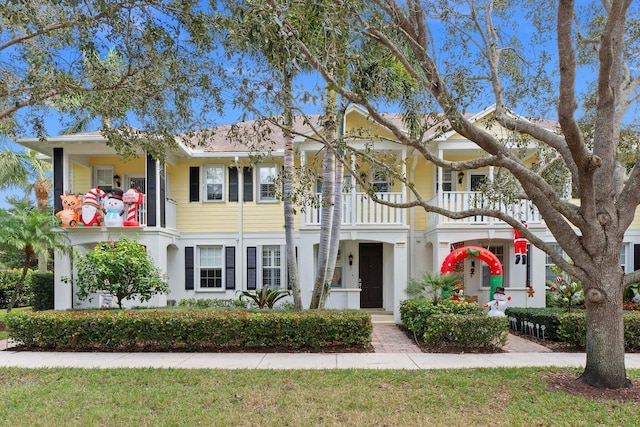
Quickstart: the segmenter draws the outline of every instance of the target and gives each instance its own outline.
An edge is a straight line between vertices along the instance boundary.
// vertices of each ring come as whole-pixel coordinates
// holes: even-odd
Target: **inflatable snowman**
[[[123,200],[123,191],[120,189],[113,189],[104,202],[104,209],[106,213],[104,220],[104,225],[110,227],[119,226],[123,226],[125,206]]]
[[[101,204],[103,199],[107,195],[101,188],[93,188],[87,192],[83,200],[80,217],[80,222],[82,226],[90,227],[93,226],[101,226],[104,218],[103,211]]]
[[[505,294],[504,287],[497,287],[493,296],[494,299],[488,303],[483,306],[489,309],[488,315],[492,317],[496,316],[499,317],[505,316],[505,310],[509,301],[511,300],[511,296],[507,297]]]

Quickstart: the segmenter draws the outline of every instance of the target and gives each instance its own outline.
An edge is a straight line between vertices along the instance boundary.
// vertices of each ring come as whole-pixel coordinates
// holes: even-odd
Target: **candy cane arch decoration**
[[[441,270],[441,275],[451,274],[454,266],[459,260],[467,258],[478,259],[485,262],[489,266],[491,274],[490,281],[491,291],[490,295],[494,294],[497,287],[502,286],[503,278],[503,271],[502,266],[496,255],[491,252],[487,249],[481,247],[471,246],[466,246],[454,250],[446,257],[442,265]]]
[[[129,204],[129,208],[128,210],[126,219],[123,223],[124,226],[139,226],[140,224],[136,219],[137,209],[137,205],[142,204],[143,202],[143,194],[132,188],[127,191],[123,194],[123,202]]]

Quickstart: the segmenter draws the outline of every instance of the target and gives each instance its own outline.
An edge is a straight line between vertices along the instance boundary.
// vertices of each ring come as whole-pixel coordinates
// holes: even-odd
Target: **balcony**
[[[527,200],[521,200],[512,204],[508,204],[487,200],[481,192],[464,191],[441,192],[429,201],[430,204],[448,210],[456,212],[470,209],[481,208],[499,210],[519,220],[523,220],[530,224],[543,222],[539,213],[531,201]],[[479,225],[491,225],[506,224],[501,220],[486,216],[473,216],[461,219],[452,219],[430,212],[428,218],[429,226],[448,225],[464,225],[468,224]]]
[[[342,194],[343,209],[342,210],[342,226],[370,226],[368,225],[402,226],[406,225],[406,220],[405,209],[390,207],[373,201],[371,197],[366,193],[356,192]],[[313,208],[309,207],[303,212],[302,223],[303,226],[320,226],[321,208],[319,207]],[[386,192],[384,193],[376,193],[376,197],[382,200],[392,203],[400,203],[404,202],[403,193]],[[315,195],[320,199],[320,194]]]

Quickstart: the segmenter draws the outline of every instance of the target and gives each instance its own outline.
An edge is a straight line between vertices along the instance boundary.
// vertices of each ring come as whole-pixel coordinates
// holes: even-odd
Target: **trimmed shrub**
[[[178,302],[178,306],[183,307],[196,308],[200,309],[217,308],[233,308],[246,309],[248,304],[244,301],[237,299],[200,299],[192,298],[190,299],[182,299]]]
[[[560,340],[579,346],[586,347],[586,312],[577,312],[575,313],[569,313],[561,317],[558,333]],[[640,350],[640,313],[623,313],[625,346],[625,350],[630,351],[635,351]]]
[[[500,348],[506,344],[508,337],[508,321],[506,317],[491,317],[484,315],[434,314],[430,318],[423,336],[424,341],[428,344],[433,345],[441,345],[468,348]]]
[[[416,298],[402,301],[400,304],[400,310],[401,320],[405,327],[417,337],[422,337],[426,330],[431,316],[444,313],[464,315],[480,315],[485,313],[483,309],[478,303],[463,303],[451,300],[441,300],[437,305],[433,305],[432,300],[424,298]]]
[[[509,307],[505,311],[506,316],[515,320],[509,325],[518,332],[528,333],[526,327],[522,326],[528,321],[535,325],[539,325],[541,330],[544,325],[544,338],[557,341],[561,340],[558,335],[558,331],[560,323],[560,318],[567,313],[565,309],[559,308],[531,308]]]
[[[0,270],[0,308],[7,308],[10,301],[13,296],[16,284],[18,283],[22,274],[22,270]],[[29,270],[25,279],[25,282],[22,287],[13,306],[14,308],[28,305],[32,297],[31,286],[31,280],[32,270]]]
[[[95,351],[228,351],[236,349],[257,349],[271,347],[290,349],[319,349],[325,347],[346,346],[367,348],[371,342],[372,325],[370,314],[352,311],[325,311],[296,313],[268,312],[254,313],[242,312],[146,310],[142,311],[94,310],[93,311],[12,313],[5,319],[9,336],[26,347],[52,350]]]
[[[31,275],[31,288],[33,293],[30,304],[34,311],[50,310],[54,308],[54,274],[50,272],[43,273],[35,272]]]

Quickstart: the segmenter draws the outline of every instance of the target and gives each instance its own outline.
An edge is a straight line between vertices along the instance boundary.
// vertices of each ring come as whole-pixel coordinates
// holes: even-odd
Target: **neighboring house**
[[[230,142],[226,136],[231,126],[223,126],[201,146],[178,137],[178,149],[168,153],[164,164],[147,155],[124,163],[97,131],[42,139],[21,139],[16,142],[53,158],[55,211],[61,210],[60,195],[66,191],[84,194],[97,186],[108,192],[117,186],[125,191],[136,187],[145,197],[135,214],[140,227],[80,227],[67,229],[74,248],[91,250],[97,242],[115,240],[124,234],[138,239],[170,281],[170,295],[156,297],[148,304],[162,306],[187,298],[236,298],[239,291],[271,286],[287,287],[283,206],[276,198],[276,176],[282,171],[283,147],[279,130],[269,136],[277,142],[262,148],[263,154],[257,162],[253,155],[262,149]],[[515,263],[513,228],[500,221],[486,216],[454,220],[425,212],[421,207],[406,210],[375,204],[347,175],[343,192],[344,205],[339,258],[327,306],[334,308],[380,308],[392,312],[399,323],[399,302],[406,298],[405,289],[409,278],[420,276],[424,271],[439,272],[444,259],[455,248],[472,245],[490,249],[503,264],[503,283],[513,306],[541,307],[545,305],[545,282],[550,262],[545,254],[531,245],[527,264]],[[344,125],[345,135],[359,134],[351,144],[393,156],[424,198],[446,209],[459,210],[482,203],[476,191],[483,180],[493,178],[493,168],[452,173],[435,166],[405,147],[392,142],[392,134],[369,121],[361,108],[348,107]],[[303,301],[307,306],[312,293],[319,237],[319,208],[296,209],[296,243]],[[79,301],[63,278],[72,275],[72,258],[55,254],[55,309],[65,309],[108,304],[108,296],[97,296],[91,303]],[[467,257],[456,269],[464,274],[464,293],[484,304],[493,298],[489,293],[490,272],[484,262]],[[448,160],[470,159],[481,153],[476,145],[452,131],[428,143],[431,151]],[[314,141],[312,128],[299,122],[295,139],[298,166],[318,169],[321,145]],[[384,199],[395,203],[413,200],[406,186],[377,171],[368,168],[368,176]],[[517,204],[501,207],[528,223],[529,230],[548,242],[555,241],[530,202],[523,200]],[[637,268],[640,261],[640,223],[636,222],[625,238],[622,266]],[[473,122],[509,137],[509,133],[491,122],[492,107],[470,117]],[[528,148],[531,162],[536,161],[533,144]],[[235,125],[236,134],[252,122]],[[371,139],[363,137],[362,129],[371,129]]]

